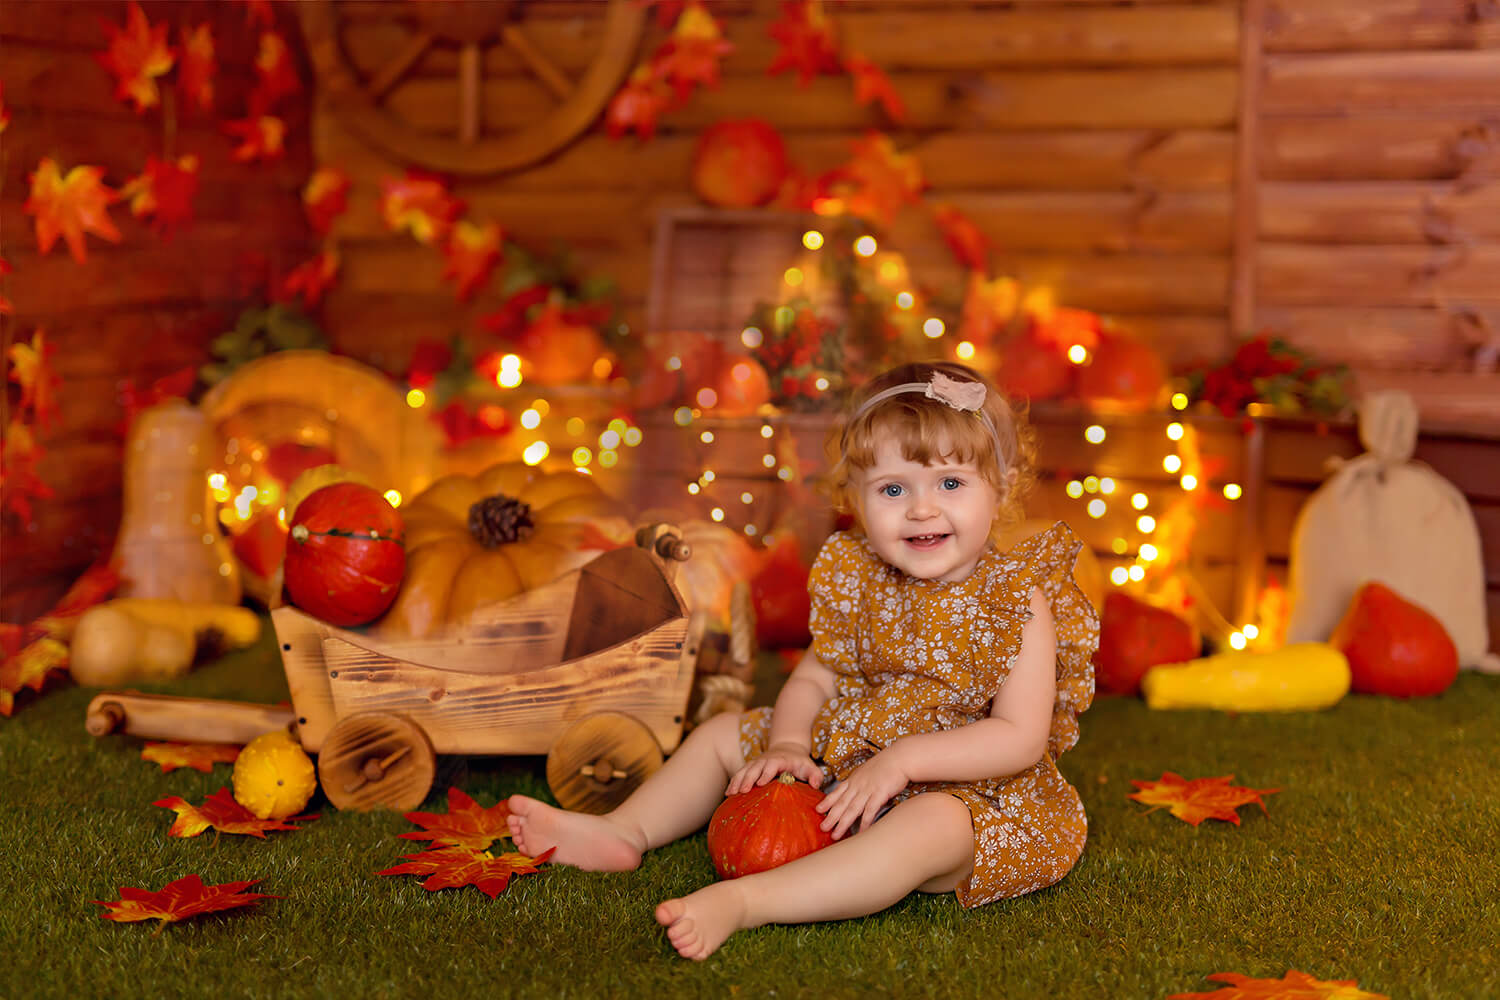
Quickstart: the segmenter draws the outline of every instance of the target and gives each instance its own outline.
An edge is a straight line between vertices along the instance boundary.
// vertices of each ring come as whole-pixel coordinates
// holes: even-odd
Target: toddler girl
[[[1061,522],[1004,553],[992,544],[992,533],[1015,517],[1029,470],[1027,438],[1005,401],[978,373],[957,364],[915,364],[888,371],[867,385],[844,424],[832,477],[836,506],[854,515],[859,530],[834,533],[823,545],[810,573],[812,647],[787,680],[773,708],[719,715],[693,731],[681,747],[616,810],[602,817],[563,811],[522,795],[510,797],[510,830],[521,851],[533,855],[556,846],[552,860],[598,871],[637,868],[643,852],[700,830],[724,796],[767,783],[785,771],[829,791],[818,807],[835,844],[771,871],[720,882],[658,906],[655,915],[680,955],[705,959],[737,928],[849,918],[881,911],[912,891],[953,892],[968,907],[1037,890],[1061,879],[1081,856],[1087,825],[1080,798],[1055,767],[1055,757],[1078,740],[1077,716],[1092,700],[1097,617],[1071,577],[1080,542]]]

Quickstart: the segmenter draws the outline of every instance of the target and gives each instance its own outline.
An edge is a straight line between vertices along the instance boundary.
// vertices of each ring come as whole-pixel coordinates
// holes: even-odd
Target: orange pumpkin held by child
[[[343,481],[318,489],[297,505],[288,533],[284,570],[285,589],[292,604],[331,624],[346,627],[366,624],[384,613],[397,596],[405,571],[404,527],[400,516],[380,492],[359,482]]]
[[[822,792],[796,780],[789,772],[769,782],[725,799],[711,816],[707,836],[709,852],[720,879],[731,879],[772,869],[832,844],[832,833],[819,828],[824,818],[814,807],[825,797]]]

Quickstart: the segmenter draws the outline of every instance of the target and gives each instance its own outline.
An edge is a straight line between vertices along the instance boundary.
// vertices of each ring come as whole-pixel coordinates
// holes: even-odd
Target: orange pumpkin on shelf
[[[715,365],[707,382],[707,387],[713,391],[716,400],[705,408],[711,415],[728,418],[742,417],[754,415],[760,407],[768,402],[770,397],[769,378],[763,366],[756,359],[746,354],[726,351]]]
[[[477,609],[500,603],[522,592],[534,589],[593,559],[602,549],[629,542],[631,526],[621,505],[603,492],[591,477],[568,469],[549,473],[518,461],[494,465],[475,476],[452,475],[441,478],[401,508],[406,530],[407,566],[405,581],[393,605],[378,626],[384,634],[421,637],[445,626],[464,625]]]
[[[1160,355],[1145,342],[1117,333],[1101,333],[1089,363],[1077,373],[1077,393],[1085,403],[1135,410],[1149,409],[1154,406],[1167,381],[1167,369]]]
[[[999,386],[1008,396],[1019,399],[1037,401],[1058,398],[1067,393],[1072,386],[1075,366],[1066,358],[1066,346],[1059,346],[1041,337],[1034,331],[1029,331],[1012,339],[1003,346],[1001,363],[997,376]]]
[[[747,208],[765,204],[777,194],[786,176],[788,166],[784,142],[774,127],[761,119],[720,121],[702,132],[695,148],[691,179],[694,190],[703,200],[713,205],[732,208]]]
[[[517,345],[527,377],[539,385],[552,386],[587,381],[593,379],[595,362],[604,355],[604,345],[598,332],[591,326],[569,321],[563,317],[561,307],[550,302],[525,331]]]

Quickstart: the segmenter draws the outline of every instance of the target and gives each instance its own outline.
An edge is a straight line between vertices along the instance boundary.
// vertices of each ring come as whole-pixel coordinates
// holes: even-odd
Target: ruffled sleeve
[[[857,538],[843,531],[833,533],[822,546],[810,570],[808,584],[811,610],[809,628],[813,638],[812,651],[825,666],[839,674],[858,673],[858,645],[855,630],[861,596],[866,588],[861,585],[866,564],[870,558]]]
[[[1022,566],[1004,585],[1012,593],[1022,584],[1026,594],[1032,585],[1040,588],[1050,604],[1056,627],[1057,641],[1056,695],[1048,748],[1054,758],[1076,744],[1080,734],[1078,716],[1091,705],[1095,687],[1092,658],[1099,642],[1099,623],[1096,611],[1074,581],[1073,569],[1083,543],[1067,525],[1060,521],[1016,546],[1009,555]],[[1026,607],[1022,617],[1029,622],[1032,613]]]

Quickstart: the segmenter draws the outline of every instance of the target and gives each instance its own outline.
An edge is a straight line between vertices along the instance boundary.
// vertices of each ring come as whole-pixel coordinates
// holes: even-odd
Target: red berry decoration
[[[1361,587],[1328,642],[1347,656],[1351,671],[1351,691],[1401,697],[1436,695],[1448,688],[1458,675],[1457,650],[1442,623],[1433,615],[1380,583],[1368,582]]]
[[[824,817],[814,808],[825,797],[822,792],[796,780],[790,773],[782,773],[776,780],[725,799],[711,816],[707,836],[708,849],[720,879],[729,879],[769,870],[833,844],[832,834],[819,828]]]
[[[1197,658],[1200,651],[1199,638],[1189,623],[1172,612],[1115,590],[1106,597],[1102,616],[1099,647],[1093,657],[1098,691],[1110,694],[1134,695],[1139,692],[1141,679],[1150,667],[1166,663],[1181,663]]]
[[[284,566],[285,588],[292,603],[326,622],[345,627],[367,624],[385,612],[395,599],[405,571],[404,529],[400,516],[377,489],[346,480],[326,486],[310,494],[296,508],[288,535]]]

